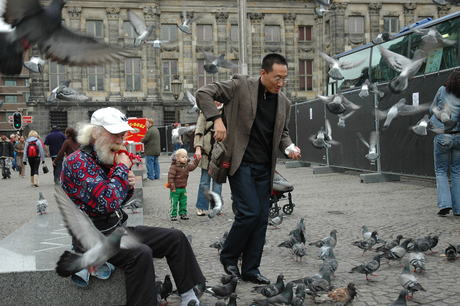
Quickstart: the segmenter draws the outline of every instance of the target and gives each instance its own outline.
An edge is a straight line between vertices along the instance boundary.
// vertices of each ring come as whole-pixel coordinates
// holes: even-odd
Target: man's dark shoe
[[[270,284],[270,280],[269,280],[265,277],[260,274],[255,274],[257,275],[243,276],[242,279],[244,281],[249,281],[255,284]]]
[[[444,209],[439,210],[437,214],[440,216],[446,216],[448,213],[449,215],[449,213],[452,208],[448,207],[446,208],[442,208]]]
[[[239,281],[241,279],[241,275],[237,266],[225,265],[221,259],[220,261],[223,266],[224,270],[226,274],[231,275],[234,277],[237,277]]]

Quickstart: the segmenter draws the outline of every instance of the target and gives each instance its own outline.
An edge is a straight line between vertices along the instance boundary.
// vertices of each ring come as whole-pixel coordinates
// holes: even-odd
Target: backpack
[[[28,143],[27,153],[27,157],[35,157],[39,156],[39,149],[37,143],[36,145],[36,141],[35,141]]]

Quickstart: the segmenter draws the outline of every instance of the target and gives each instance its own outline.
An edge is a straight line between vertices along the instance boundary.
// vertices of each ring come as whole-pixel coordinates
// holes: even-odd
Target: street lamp
[[[171,88],[173,95],[174,98],[176,102],[175,103],[175,121],[177,124],[179,119],[178,116],[178,108],[177,101],[182,90],[182,83],[179,78],[181,77],[178,75],[174,75],[174,79],[171,83]]]

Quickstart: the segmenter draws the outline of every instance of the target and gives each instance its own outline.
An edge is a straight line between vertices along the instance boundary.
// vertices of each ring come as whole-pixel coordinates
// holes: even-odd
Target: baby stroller
[[[290,183],[281,175],[275,170],[272,195],[271,193],[270,198],[270,202],[269,215],[271,219],[279,215],[281,208],[278,204],[279,201],[286,201],[290,202],[286,204],[282,207],[283,212],[287,215],[293,214],[292,213],[295,205],[292,201],[291,193],[295,187]],[[235,215],[237,212],[234,202],[232,202],[232,209]],[[289,193],[286,196],[285,193]]]

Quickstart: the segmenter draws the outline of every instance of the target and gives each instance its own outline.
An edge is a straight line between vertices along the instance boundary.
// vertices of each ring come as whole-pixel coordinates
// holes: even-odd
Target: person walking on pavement
[[[31,171],[31,186],[39,187],[39,171],[40,159],[42,160],[42,164],[46,163],[45,162],[45,158],[44,149],[41,141],[38,137],[38,134],[35,130],[30,131],[27,139],[25,145],[23,159],[23,164],[26,165],[28,161]]]
[[[9,140],[5,134],[2,134],[0,141],[0,159],[2,170],[2,179],[10,179],[11,177],[11,170],[12,162],[11,162],[14,157],[14,151],[12,142]]]
[[[145,134],[144,138],[141,139],[141,142],[144,143],[144,151],[147,169],[147,178],[151,180],[159,179],[160,175],[159,156],[161,152],[161,142],[160,133],[158,129],[154,125],[153,119],[149,118],[146,121],[147,132]]]
[[[69,127],[67,127],[65,131],[65,134],[67,138],[64,142],[54,161],[53,160],[53,165],[54,165],[56,161],[63,159],[65,153],[65,157],[67,157],[74,152],[79,149],[80,145],[77,140],[77,133],[73,128]],[[59,180],[60,182],[60,178],[59,176]]]
[[[10,140],[13,146],[13,151],[14,149],[14,147],[18,141],[18,135],[16,134],[11,134],[10,136]],[[14,151],[14,157],[13,155],[12,166],[12,170],[17,171],[18,171],[16,159],[16,151]]]
[[[234,221],[221,251],[220,259],[226,273],[257,284],[267,284],[271,282],[260,273],[259,269],[268,221],[270,200],[278,149],[287,157],[294,159],[300,159],[300,149],[294,146],[289,136],[288,126],[291,112],[291,103],[280,90],[288,80],[288,64],[285,58],[278,54],[268,54],[263,59],[260,77],[252,77],[245,75],[234,75],[231,80],[211,83],[200,88],[195,95],[197,103],[207,121],[213,121],[215,130],[214,137],[216,141],[225,141],[228,132],[230,140],[234,143],[227,149],[232,153],[228,176],[233,199],[237,210]],[[223,102],[226,126],[214,101]],[[238,259],[242,254],[242,266],[241,275],[237,265]],[[234,112],[232,108],[233,103],[238,103],[238,108]]]
[[[59,129],[57,125],[53,125],[50,133],[46,137],[44,142],[46,155],[52,159],[53,165],[53,171],[55,185],[60,183],[60,176],[62,169],[62,158],[56,160],[56,157],[62,147],[65,140],[66,142],[66,137]]]
[[[14,150],[16,153],[16,160],[17,166],[19,173],[19,177],[24,178],[25,176],[25,167],[23,163],[23,159],[25,144],[25,137],[23,136],[21,136],[19,140],[14,146]]]
[[[198,194],[196,203],[197,213],[198,216],[204,216],[207,214],[203,211],[209,210],[209,202],[204,195],[202,191],[203,188],[210,189],[212,180],[212,191],[218,194],[222,199],[222,184],[220,184],[211,179],[211,177],[208,172],[210,158],[213,145],[215,141],[213,137],[214,133],[213,122],[209,121],[206,121],[202,113],[200,113],[196,126],[195,136],[194,140],[195,156],[201,160],[198,165],[201,169],[201,176],[198,190]],[[216,107],[221,111],[223,106],[222,103],[215,101]]]

